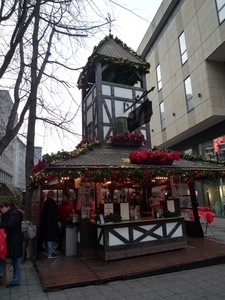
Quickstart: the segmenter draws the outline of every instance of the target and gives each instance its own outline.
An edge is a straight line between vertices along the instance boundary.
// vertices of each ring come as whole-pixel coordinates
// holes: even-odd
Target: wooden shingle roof
[[[98,61],[112,62],[115,65],[124,65],[128,66],[132,69],[141,70],[145,73],[149,73],[150,68],[150,64],[133,50],[120,40],[116,36],[114,39],[113,35],[109,35],[104,38],[98,45],[94,47],[93,51],[82,71],[78,79],[78,86],[80,89],[83,85],[84,78],[86,78],[87,73],[91,70],[94,64]]]
[[[91,151],[87,151],[86,153],[76,157],[63,160],[57,162],[47,167],[51,169],[62,168],[111,168],[137,168],[144,169],[153,167],[156,168],[182,169],[185,170],[225,170],[225,166],[220,164],[212,163],[201,161],[191,161],[183,159],[176,161],[171,165],[150,165],[134,164],[130,163],[129,157],[130,153],[134,150],[143,150],[147,148],[143,147],[135,149],[130,147],[113,147],[107,146],[105,147],[96,147]]]
[[[146,66],[148,66],[148,63],[143,59],[139,56],[124,43],[117,38],[113,38],[113,36],[110,36],[105,39],[96,47],[95,47],[92,55],[98,54],[102,59],[107,58],[109,57],[123,60],[124,62],[126,61]]]

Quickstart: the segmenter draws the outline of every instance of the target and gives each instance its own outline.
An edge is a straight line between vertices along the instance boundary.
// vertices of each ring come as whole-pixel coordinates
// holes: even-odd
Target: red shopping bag
[[[0,258],[6,259],[5,258],[7,253],[6,238],[6,234],[5,229],[0,229]]]

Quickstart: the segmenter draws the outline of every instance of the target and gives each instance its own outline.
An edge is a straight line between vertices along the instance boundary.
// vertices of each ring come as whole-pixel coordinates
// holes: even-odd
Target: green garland
[[[203,157],[202,155],[192,154],[188,154],[186,153],[181,151],[181,158],[182,158],[189,161],[197,162],[201,162],[201,161],[209,163],[224,165],[225,167],[225,161],[223,160],[219,160],[217,161],[216,159],[208,157]],[[154,151],[155,150],[166,150],[169,152],[175,151],[171,149],[167,149],[162,147],[155,146],[151,149]]]
[[[44,158],[45,162],[49,165],[50,164],[58,162],[56,161],[60,161],[63,159],[75,158],[76,157],[84,154],[88,152],[88,151],[92,151],[95,147],[99,147],[101,145],[99,140],[93,141],[85,140],[78,144],[74,150],[69,152],[63,150],[56,153],[51,153],[51,155],[45,155]]]
[[[150,177],[154,177],[161,176],[166,177],[171,176],[188,177],[198,181],[203,180],[213,180],[225,177],[225,170],[198,170],[198,168],[192,170],[188,170],[171,168],[154,167],[146,168],[141,168],[138,166],[135,168],[126,168],[114,167],[110,168],[106,167],[101,169],[99,167],[93,168],[88,168],[64,169],[50,170],[46,168],[39,172],[33,177],[31,182],[27,186],[28,189],[33,189],[40,185],[52,180],[52,179],[62,177],[81,178],[96,182],[102,182],[107,178],[113,181],[122,183],[128,179],[139,181],[149,181]],[[87,140],[79,143],[76,149],[70,152],[63,151],[59,151],[55,154],[48,155],[45,159],[48,165],[56,162],[60,160],[75,157],[82,155],[101,145],[99,141],[91,141]],[[225,161],[216,162],[215,159],[206,158],[199,155],[187,154],[181,151],[181,157],[186,160],[197,162],[202,161],[215,164],[216,163],[225,165]],[[154,147],[153,150],[165,150],[164,148]],[[174,150],[167,149],[167,151],[172,151]]]
[[[204,162],[210,163],[224,165],[225,167],[225,161],[223,160],[218,160],[218,161],[215,159],[207,157],[204,157],[200,155],[188,154],[187,154],[183,152],[181,152],[181,157],[186,160],[197,162],[203,161]]]
[[[188,170],[175,169],[163,168],[154,168],[150,168],[140,169],[141,168],[129,169],[123,169],[115,168],[111,169],[107,168],[99,169],[100,168],[92,169],[83,168],[75,169],[70,169],[52,170],[50,171],[44,170],[35,175],[32,180],[27,187],[29,189],[33,189],[40,185],[52,180],[52,179],[61,177],[80,178],[85,178],[89,181],[96,182],[104,182],[105,178],[113,181],[122,183],[128,179],[137,181],[141,181],[150,180],[150,177],[154,177],[161,176],[166,177],[171,176],[175,176],[191,178],[198,181],[203,180],[213,180],[225,177],[225,170]]]

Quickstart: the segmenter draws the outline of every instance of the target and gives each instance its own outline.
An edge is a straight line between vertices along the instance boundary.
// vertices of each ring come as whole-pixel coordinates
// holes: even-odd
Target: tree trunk
[[[37,98],[37,91],[39,83],[38,78],[38,51],[39,46],[38,37],[39,27],[40,15],[39,17],[40,9],[40,3],[36,5],[35,14],[35,18],[33,34],[32,39],[33,50],[32,54],[31,73],[31,84],[30,105],[29,109],[28,128],[27,138],[26,157],[26,184],[28,184],[32,175],[33,175],[32,168],[34,165],[34,153],[35,131],[36,118]],[[27,191],[25,198],[25,216],[29,221],[31,218],[31,205],[32,191]]]

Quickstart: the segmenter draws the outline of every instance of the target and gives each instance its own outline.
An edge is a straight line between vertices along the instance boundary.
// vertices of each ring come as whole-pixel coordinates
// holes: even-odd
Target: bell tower
[[[82,93],[82,135],[83,139],[89,137],[93,140],[99,140],[103,146],[107,144],[107,136],[123,132],[129,132],[127,120],[130,112],[142,104],[147,98],[146,75],[150,70],[150,65],[135,52],[119,39],[114,37],[109,33],[94,49],[78,79],[78,86]],[[150,125],[146,123],[135,129],[135,132],[143,134],[148,142],[147,146],[150,146]]]

